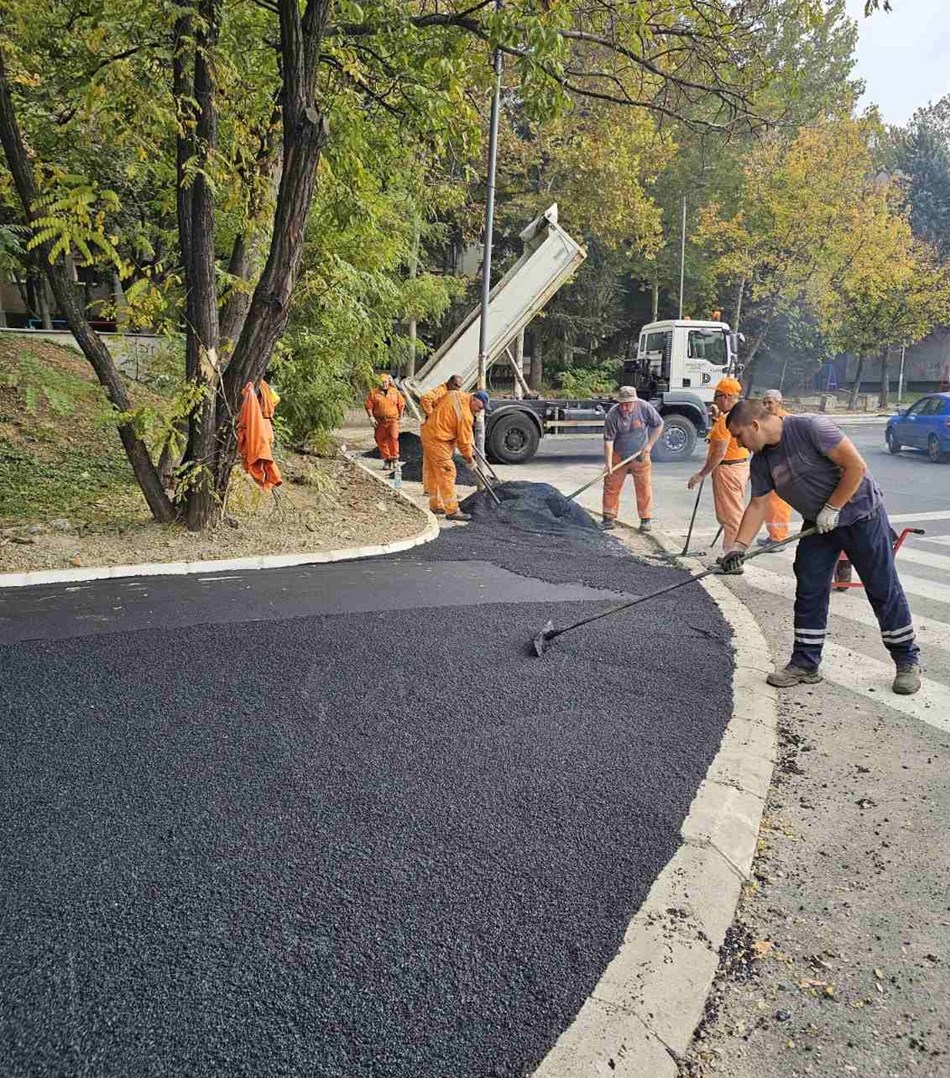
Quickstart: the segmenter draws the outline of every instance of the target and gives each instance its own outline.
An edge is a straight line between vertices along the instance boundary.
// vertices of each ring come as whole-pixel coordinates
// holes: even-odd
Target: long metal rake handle
[[[478,456],[473,455],[474,470],[476,474],[489,494],[499,507],[501,507],[501,501],[493,488],[492,483],[483,470],[479,462]]]
[[[544,640],[551,640],[564,633],[625,610],[642,603],[666,594],[712,575],[725,575],[719,566],[714,566],[686,579],[602,612],[581,620],[561,629],[548,630],[544,634]],[[818,533],[816,528],[812,528],[746,554],[743,560],[747,561],[764,554],[769,553]]]
[[[566,496],[567,500],[572,500],[598,482],[602,480],[625,465],[629,463],[642,454],[644,450],[642,449],[609,468],[604,468],[601,473],[587,483],[570,494]]]

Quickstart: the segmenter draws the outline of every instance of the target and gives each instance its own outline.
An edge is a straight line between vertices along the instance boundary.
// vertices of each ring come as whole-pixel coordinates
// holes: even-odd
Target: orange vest
[[[709,433],[709,441],[726,441],[728,444],[723,461],[740,461],[749,459],[750,455],[749,451],[740,446],[726,426],[726,413],[721,413],[715,421]]]
[[[439,402],[425,423],[426,438],[434,441],[454,442],[463,457],[471,457],[473,453],[473,427],[474,419],[470,404],[472,398],[471,394],[456,390],[447,392]]]
[[[398,419],[404,410],[405,402],[399,390],[394,386],[390,386],[385,392],[380,388],[374,388],[368,395],[365,401],[365,410],[375,418],[381,420]]]

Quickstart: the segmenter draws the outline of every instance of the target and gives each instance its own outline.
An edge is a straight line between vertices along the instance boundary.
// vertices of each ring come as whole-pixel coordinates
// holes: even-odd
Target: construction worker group
[[[706,460],[686,485],[691,490],[699,486],[697,505],[705,478],[711,478],[715,516],[722,532],[723,553],[716,561],[724,574],[740,574],[752,543],[764,525],[768,536],[757,540],[762,547],[789,540],[792,510],[804,518],[795,556],[794,640],[789,663],[766,677],[770,685],[782,688],[821,681],[819,670],[826,635],[830,592],[839,558],[856,567],[881,630],[882,641],[896,665],[892,691],[905,695],[917,692],[921,684],[918,649],[909,607],[895,568],[893,538],[881,491],[855,446],[827,415],[789,415],[778,390],[770,389],[758,399],[743,399],[740,381],[725,376],[715,386]],[[623,386],[604,420],[603,528],[609,531],[616,526],[622,489],[628,475],[632,477],[641,533],[652,529],[653,503],[651,451],[665,428],[659,412],[630,386]],[[456,450],[475,471],[474,418],[489,405],[487,393],[465,393],[455,376],[420,398],[422,413],[423,482],[433,512],[456,522],[471,519],[459,507],[453,456]],[[387,374],[366,400],[366,411],[374,422],[377,446],[385,464],[392,466],[399,457],[398,428],[403,399]],[[751,484],[751,499],[746,505],[746,487]]]

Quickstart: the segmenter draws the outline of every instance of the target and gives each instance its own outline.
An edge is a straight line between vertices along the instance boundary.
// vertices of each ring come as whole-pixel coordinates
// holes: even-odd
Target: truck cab
[[[640,332],[636,358],[625,362],[621,379],[622,385],[634,385],[640,396],[654,404],[664,419],[665,429],[653,455],[658,459],[675,460],[690,457],[699,435],[709,430],[708,408],[712,401],[714,386],[719,379],[737,371],[738,338],[725,322],[682,319],[648,323]]]

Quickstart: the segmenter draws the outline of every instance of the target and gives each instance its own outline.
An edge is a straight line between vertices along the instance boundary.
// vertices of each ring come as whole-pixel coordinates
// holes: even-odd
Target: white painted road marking
[[[831,617],[841,617],[875,629],[879,626],[875,616],[862,592],[856,589],[850,593],[833,595],[830,610]],[[792,601],[795,593],[795,579],[754,565],[746,565],[742,580],[757,590],[782,597]],[[913,621],[919,633],[919,643],[924,647],[950,651],[950,624],[914,614]]]
[[[826,643],[823,654],[822,673],[827,680],[887,707],[900,712],[945,732],[950,732],[950,686],[924,678],[919,692],[912,696],[899,696],[891,692],[890,686],[894,676],[893,662],[873,659],[864,654],[833,643]]]

